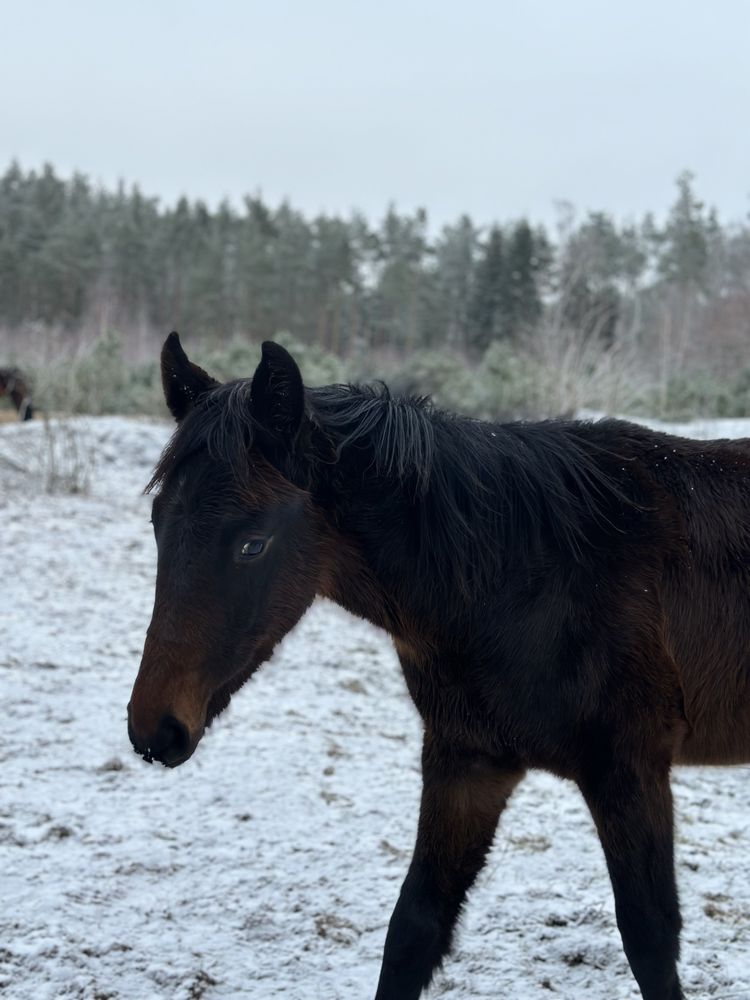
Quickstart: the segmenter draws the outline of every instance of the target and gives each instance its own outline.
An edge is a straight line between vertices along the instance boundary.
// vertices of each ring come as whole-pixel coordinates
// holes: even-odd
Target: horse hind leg
[[[524,770],[516,765],[506,767],[446,745],[433,737],[426,736],[423,751],[423,789],[416,845],[411,864],[389,924],[376,1000],[417,1000],[450,948],[454,928],[467,893],[483,865],[492,842],[499,817],[514,789],[523,776]]]

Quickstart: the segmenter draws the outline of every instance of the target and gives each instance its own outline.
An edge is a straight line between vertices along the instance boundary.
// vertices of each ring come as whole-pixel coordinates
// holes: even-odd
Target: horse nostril
[[[179,765],[191,755],[193,747],[188,728],[171,714],[164,714],[151,737],[139,734],[129,718],[128,723],[128,732],[135,751],[149,763],[159,761],[170,767]]]
[[[164,715],[159,724],[155,745],[152,749],[154,757],[166,764],[171,764],[181,760],[187,755],[190,744],[189,732],[185,726],[174,717],[170,715]]]

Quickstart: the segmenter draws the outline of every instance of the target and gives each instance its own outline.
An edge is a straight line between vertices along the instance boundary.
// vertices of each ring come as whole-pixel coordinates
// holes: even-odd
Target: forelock
[[[210,459],[231,469],[237,479],[247,481],[251,468],[250,453],[258,431],[258,424],[252,416],[250,402],[251,379],[241,379],[218,386],[204,395],[179,423],[161,456],[146,488],[146,492],[163,487],[169,476],[191,456],[205,449]]]

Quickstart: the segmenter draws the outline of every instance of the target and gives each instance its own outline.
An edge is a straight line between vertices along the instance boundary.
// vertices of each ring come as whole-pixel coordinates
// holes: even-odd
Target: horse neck
[[[321,593],[355,614],[369,620],[398,638],[413,637],[415,633],[432,631],[428,621],[435,616],[429,604],[438,589],[424,578],[424,568],[420,562],[416,537],[418,516],[412,488],[395,477],[385,477],[362,488],[360,468],[348,467],[342,462],[324,491],[329,499],[324,503],[326,530],[326,569]]]

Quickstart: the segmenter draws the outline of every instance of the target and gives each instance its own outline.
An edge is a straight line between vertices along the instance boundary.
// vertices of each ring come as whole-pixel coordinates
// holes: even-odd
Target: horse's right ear
[[[181,421],[186,414],[201,396],[219,383],[198,366],[190,362],[182,347],[177,333],[172,331],[167,338],[161,351],[161,371],[163,388],[167,405],[177,422]]]

